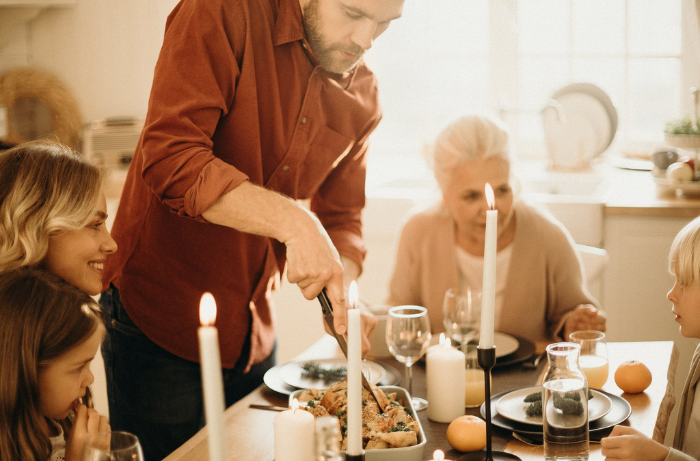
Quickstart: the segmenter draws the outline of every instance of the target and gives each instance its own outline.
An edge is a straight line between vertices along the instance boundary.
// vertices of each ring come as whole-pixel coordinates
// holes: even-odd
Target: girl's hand
[[[76,408],[73,426],[66,442],[65,457],[66,461],[80,461],[84,442],[87,435],[99,432],[107,432],[112,431],[106,417],[102,416],[94,409],[88,409],[84,404],[79,404]]]
[[[663,461],[667,456],[669,449],[632,428],[624,426],[615,426],[609,436],[601,440],[602,453],[606,460],[617,461]]]

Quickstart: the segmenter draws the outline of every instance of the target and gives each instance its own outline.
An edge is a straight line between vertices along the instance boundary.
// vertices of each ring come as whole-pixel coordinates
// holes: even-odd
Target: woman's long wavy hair
[[[73,150],[58,143],[47,141],[35,141],[19,145],[0,154],[0,273],[22,266],[34,266],[41,262],[48,250],[49,238],[63,231],[76,230],[85,226],[93,216],[101,198],[102,180],[101,171]]]
[[[44,433],[39,407],[40,402],[38,373],[40,369],[89,338],[103,321],[99,305],[87,294],[53,274],[37,268],[24,267],[0,274],[0,461],[47,461],[51,454],[50,438]],[[66,438],[70,430],[74,416],[73,411],[67,418],[56,422],[63,428]],[[92,406],[89,388],[83,401],[88,407]]]

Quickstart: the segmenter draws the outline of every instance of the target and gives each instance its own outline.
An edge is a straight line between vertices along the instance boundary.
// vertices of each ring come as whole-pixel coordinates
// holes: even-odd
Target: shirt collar
[[[275,23],[273,40],[274,46],[280,45],[294,41],[301,40],[305,40],[305,33],[302,18],[301,7],[298,0],[278,0],[277,17]]]

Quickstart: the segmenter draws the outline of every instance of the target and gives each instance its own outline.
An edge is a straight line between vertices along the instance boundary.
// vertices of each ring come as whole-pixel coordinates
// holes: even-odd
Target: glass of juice
[[[605,341],[605,333],[593,330],[583,330],[574,332],[570,334],[570,341],[581,346],[579,361],[580,367],[586,376],[589,388],[602,389],[603,385],[607,382],[609,371],[607,348]]]
[[[477,345],[473,344],[466,344],[462,349],[465,354],[466,362],[465,385],[465,407],[470,408],[478,407],[485,401],[485,381],[484,370],[478,365]]]

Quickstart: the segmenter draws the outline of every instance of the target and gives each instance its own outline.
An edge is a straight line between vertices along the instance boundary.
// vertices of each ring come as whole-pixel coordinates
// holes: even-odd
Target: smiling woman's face
[[[498,228],[499,240],[512,228],[513,194],[509,181],[509,167],[508,163],[499,158],[489,158],[476,160],[466,161],[454,169],[451,174],[447,185],[443,190],[443,201],[454,221],[456,229],[456,239],[461,246],[475,255],[483,255],[483,248],[485,237],[487,204],[485,194],[485,187],[486,183],[490,184],[494,191],[495,197],[495,207],[498,211]]]
[[[98,295],[102,290],[102,282],[103,266],[107,255],[116,252],[117,244],[108,232],[105,222],[107,218],[106,200],[103,194],[92,220],[84,228],[74,231],[63,232],[50,238],[48,251],[44,261],[45,268],[51,272],[59,276],[72,285],[91,295]]]

